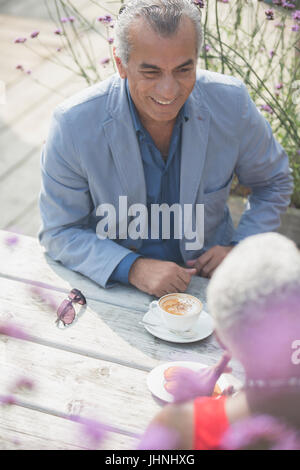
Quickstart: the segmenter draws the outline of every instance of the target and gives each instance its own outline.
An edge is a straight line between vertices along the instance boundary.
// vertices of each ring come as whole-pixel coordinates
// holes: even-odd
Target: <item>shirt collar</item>
[[[126,80],[126,89],[129,105],[130,111],[132,118],[134,127],[137,133],[138,131],[143,132],[144,128],[141,122],[135,105],[130,94],[128,82],[127,78]],[[184,122],[188,121],[189,120],[188,109],[187,103],[184,103],[184,104],[180,110],[176,120],[176,124],[174,125],[178,126]]]

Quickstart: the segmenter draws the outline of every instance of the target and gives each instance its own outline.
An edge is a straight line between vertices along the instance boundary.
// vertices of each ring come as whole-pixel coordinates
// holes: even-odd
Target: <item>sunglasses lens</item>
[[[58,309],[57,314],[58,315],[58,319],[62,321],[66,326],[66,324],[68,325],[72,323],[75,317],[75,311],[73,307],[71,302],[68,300],[64,300]]]
[[[86,304],[86,300],[83,294],[79,290],[74,288],[75,289],[72,289],[69,295],[70,300],[71,300],[80,304],[80,305],[84,305]]]

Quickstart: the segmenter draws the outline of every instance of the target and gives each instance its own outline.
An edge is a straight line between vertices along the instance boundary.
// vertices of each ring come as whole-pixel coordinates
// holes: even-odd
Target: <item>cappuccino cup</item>
[[[178,333],[183,333],[193,329],[197,322],[203,308],[202,302],[197,298],[189,294],[181,293],[171,293],[173,294],[168,294],[162,297],[157,301],[151,302],[150,309],[153,313],[157,312],[164,324],[171,332]]]

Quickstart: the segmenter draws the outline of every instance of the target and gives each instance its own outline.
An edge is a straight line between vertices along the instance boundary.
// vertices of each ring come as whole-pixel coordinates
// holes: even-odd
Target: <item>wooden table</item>
[[[109,425],[111,430],[100,448],[119,450],[136,448],[137,438],[161,406],[147,388],[146,380],[148,372],[160,363],[177,360],[198,360],[203,363],[213,364],[222,354],[213,335],[196,343],[180,344],[163,341],[151,335],[139,322],[154,298],[132,287],[120,286],[105,290],[80,274],[71,271],[50,259],[44,252],[35,238],[20,236],[15,244],[9,238],[9,232],[0,231],[0,293],[1,299],[0,326],[8,323],[21,327],[29,336],[28,341],[0,334],[1,380],[0,395],[4,397],[12,393],[16,404],[0,405],[0,449],[83,449],[87,446],[79,437],[80,424],[70,421],[70,416],[74,414],[99,420]],[[59,304],[73,287],[80,289],[87,298],[87,308],[69,328],[59,329],[55,322],[56,314],[49,299]],[[196,276],[191,282],[188,291],[205,302],[207,280]],[[34,383],[33,389],[14,389],[16,382],[25,377]],[[237,364],[232,365],[237,378],[241,373]],[[31,290],[38,285],[39,295]]]

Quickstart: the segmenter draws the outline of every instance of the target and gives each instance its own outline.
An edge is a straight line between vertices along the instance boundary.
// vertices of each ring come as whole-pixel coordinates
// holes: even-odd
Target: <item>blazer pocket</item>
[[[215,191],[209,192],[203,194],[204,212],[205,231],[210,231],[215,228],[223,222],[224,216],[227,199],[229,195],[231,184],[233,177],[232,176],[225,186]]]

